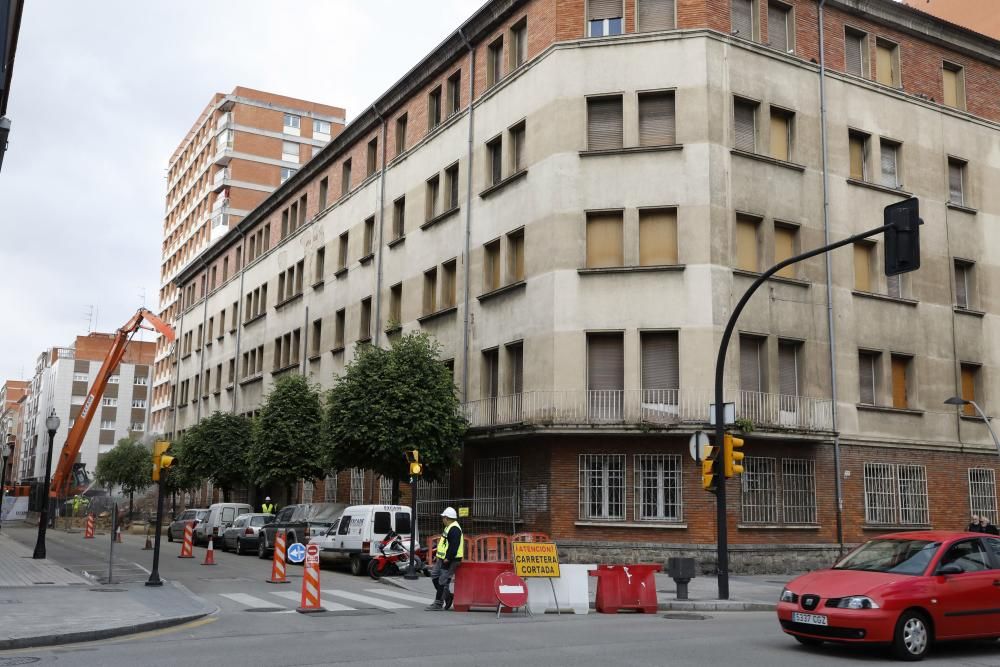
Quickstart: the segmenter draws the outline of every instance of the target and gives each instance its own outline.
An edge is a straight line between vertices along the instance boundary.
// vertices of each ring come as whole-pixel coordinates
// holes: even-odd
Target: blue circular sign
[[[287,552],[288,560],[293,563],[300,563],[304,561],[306,553],[305,546],[300,543],[294,543],[288,547]]]

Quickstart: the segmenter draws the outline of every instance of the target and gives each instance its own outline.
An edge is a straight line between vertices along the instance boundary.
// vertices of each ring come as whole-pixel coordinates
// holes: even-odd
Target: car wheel
[[[260,537],[258,541],[257,555],[259,559],[267,559],[267,550],[265,541],[263,537]]]
[[[174,539],[172,531],[168,528],[168,534],[167,536],[168,542],[173,543]]]
[[[236,555],[243,555],[244,553],[242,545],[242,541],[238,538],[236,540],[235,551]]]
[[[362,576],[365,572],[365,568],[361,560],[360,556],[352,555],[350,558],[350,571],[352,575],[357,576]]]
[[[379,569],[379,561],[373,558],[369,563],[367,569],[369,575],[372,579],[377,580],[382,576],[382,573]]]
[[[902,660],[915,661],[923,659],[929,650],[932,638],[929,624],[926,616],[920,612],[911,610],[903,613],[897,622],[892,647],[893,653],[895,657]]]
[[[797,635],[793,635],[795,639],[801,644],[805,646],[812,647],[816,647],[820,646],[824,643],[823,640],[818,639],[814,638],[801,636]]]

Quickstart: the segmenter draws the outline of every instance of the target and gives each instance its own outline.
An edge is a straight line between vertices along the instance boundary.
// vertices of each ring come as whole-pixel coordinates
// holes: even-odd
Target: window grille
[[[928,498],[925,467],[918,465],[899,465],[897,468],[900,510],[899,515],[900,524],[907,525],[926,525],[930,523],[929,518]]]
[[[303,481],[302,496],[302,503],[312,503],[314,498],[314,483],[311,481]]]
[[[784,522],[788,524],[817,524],[815,473],[815,462],[807,459],[782,459],[782,483]]]
[[[625,474],[625,455],[580,455],[579,464],[580,481],[579,496],[581,519],[594,519],[625,520],[626,495],[624,482]]]
[[[778,523],[777,487],[776,472],[776,459],[764,457],[746,457],[743,462],[744,472],[741,477],[742,487],[742,521],[745,523],[774,524]]]
[[[866,522],[872,524],[925,525],[930,524],[925,466],[915,465],[901,465],[881,463],[865,463],[865,496]]]
[[[336,502],[338,481],[337,473],[331,473],[326,476],[324,482],[324,502]]]
[[[392,504],[393,486],[393,480],[385,477],[379,477],[379,504]]]
[[[520,457],[498,457],[500,458],[480,459],[476,461],[474,479],[474,511],[477,517],[512,517],[516,518],[520,516]]]
[[[634,466],[635,485],[634,489],[635,515],[636,520],[659,521],[682,521],[683,495],[681,465],[681,457],[677,455],[634,455]]]
[[[995,472],[993,468],[972,468],[968,469],[969,487],[970,513],[982,517],[987,517],[991,523],[996,523],[997,515]]]
[[[352,468],[350,472],[351,477],[350,496],[350,503],[353,505],[363,504],[364,500],[364,493],[365,471],[359,468]]]

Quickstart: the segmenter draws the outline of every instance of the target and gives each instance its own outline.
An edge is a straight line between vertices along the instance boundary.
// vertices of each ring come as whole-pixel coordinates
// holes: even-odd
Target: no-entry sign
[[[309,544],[306,548],[306,557],[305,561],[307,565],[319,565],[319,549],[318,545],[314,544]]]
[[[538,577],[547,578],[560,578],[560,573],[558,556],[556,544],[551,543],[513,542],[515,572],[519,577],[526,578]]]

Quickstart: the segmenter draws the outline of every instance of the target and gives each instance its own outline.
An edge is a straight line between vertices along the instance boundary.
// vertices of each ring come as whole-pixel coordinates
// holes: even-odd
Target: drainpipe
[[[204,379],[204,374],[205,358],[207,355],[207,350],[205,350],[205,341],[204,337],[205,331],[205,325],[207,322],[207,311],[209,296],[207,289],[203,295],[203,320],[201,324],[202,328],[202,339],[200,342],[200,358],[198,382],[199,389],[203,395],[207,388],[200,385]],[[201,396],[196,396],[197,403],[196,422],[200,422],[202,402]],[[206,271],[205,278],[205,286],[208,287],[208,274]],[[203,264],[203,269],[208,269],[207,264]]]
[[[468,401],[469,360],[470,316],[470,269],[472,206],[472,186],[474,133],[475,53],[474,48],[465,35],[461,27],[458,32],[470,53],[469,62],[468,137],[467,166],[467,190],[465,236],[464,247],[464,284],[463,333],[462,342],[463,352],[461,398],[463,403]]]
[[[176,439],[177,435],[178,401],[179,391],[180,356],[185,313],[182,311],[175,338],[175,361],[176,367],[173,394],[172,400],[173,404],[173,416],[172,437]],[[180,298],[183,299],[183,290]]]
[[[834,433],[834,452],[836,511],[836,533],[840,554],[844,554],[843,517],[843,500],[839,424],[838,423],[838,397],[835,322],[833,308],[832,265],[832,253],[825,253],[827,312],[827,322],[829,345],[832,411],[832,429]],[[827,115],[825,80],[824,6],[826,0],[818,0],[818,11],[819,71],[821,133],[823,188],[823,209],[824,243],[830,244],[828,148]]]
[[[381,136],[382,152],[379,201],[378,247],[376,288],[373,296],[374,306],[374,321],[369,324],[375,328],[372,334],[373,344],[378,347],[381,331],[380,320],[381,302],[381,293],[383,278],[383,243],[385,191],[387,149],[386,144],[387,122],[373,104],[372,110],[381,122]]]
[[[245,254],[245,232],[241,232],[238,246],[240,249],[240,282],[236,312],[236,339],[235,364],[232,393],[232,415],[237,415],[238,396],[240,389],[239,379],[242,329],[243,317],[242,308],[244,300],[244,290],[246,259]]]

